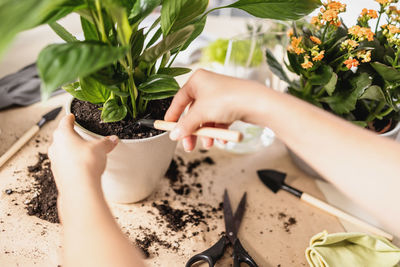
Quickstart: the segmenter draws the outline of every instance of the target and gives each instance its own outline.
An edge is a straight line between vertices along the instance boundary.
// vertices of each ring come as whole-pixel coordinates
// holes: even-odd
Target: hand
[[[49,148],[48,153],[51,163],[53,172],[60,194],[63,194],[64,190],[87,185],[94,186],[100,186],[100,178],[106,167],[106,154],[113,150],[118,143],[118,136],[112,136],[92,141],[84,141],[73,129],[75,117],[71,114],[64,117],[60,122],[58,128],[54,131],[53,138],[53,142]]]
[[[179,119],[177,126],[170,134],[171,139],[176,140],[183,139],[183,146],[186,151],[190,151],[194,149],[196,142],[196,138],[190,135],[201,126],[206,126],[225,127],[236,120],[240,120],[260,125],[265,122],[264,99],[267,91],[271,91],[264,86],[255,82],[222,75],[203,70],[198,70],[193,74],[189,80],[178,92],[174,98],[165,116],[165,121],[176,121]],[[209,138],[202,138],[203,147],[208,148],[212,146],[213,140]],[[181,114],[191,102],[190,108],[186,115],[180,118]]]

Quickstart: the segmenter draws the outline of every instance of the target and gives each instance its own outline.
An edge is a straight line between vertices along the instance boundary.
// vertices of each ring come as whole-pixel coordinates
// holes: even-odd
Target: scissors
[[[259,267],[256,263],[247,252],[243,247],[240,241],[237,236],[238,231],[244,214],[246,201],[246,193],[244,193],[239,204],[237,209],[234,215],[233,214],[227,190],[225,188],[224,195],[223,205],[224,211],[225,233],[218,242],[208,249],[190,258],[185,267],[189,267],[198,262],[207,262],[209,265],[209,267],[213,267],[218,260],[224,255],[225,249],[228,245],[233,245],[233,267],[240,267],[240,263],[245,263],[251,267]]]

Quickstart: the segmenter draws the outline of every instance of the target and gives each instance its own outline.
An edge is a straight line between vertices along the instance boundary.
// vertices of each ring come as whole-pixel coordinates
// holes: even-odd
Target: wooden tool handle
[[[40,129],[38,125],[34,125],[26,132],[0,157],[0,167],[5,163],[16,153],[35,135],[36,135],[39,130]]]
[[[194,132],[193,135],[207,137],[224,140],[226,141],[239,142],[243,139],[243,136],[241,132],[218,128],[208,127],[203,127]],[[154,123],[154,127],[157,129],[166,131],[170,131],[174,129],[177,123],[173,122],[168,122],[160,120],[156,120]]]
[[[330,214],[347,221],[364,229],[373,234],[379,235],[384,237],[391,241],[393,240],[393,236],[390,234],[382,230],[363,221],[339,209],[332,206],[327,203],[320,200],[306,193],[303,193],[301,197],[301,201],[302,200],[309,204],[319,208],[324,211]]]

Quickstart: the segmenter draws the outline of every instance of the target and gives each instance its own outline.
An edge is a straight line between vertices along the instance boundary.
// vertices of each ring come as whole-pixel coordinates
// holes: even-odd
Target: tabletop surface
[[[180,167],[183,177],[183,186],[188,185],[192,189],[189,194],[176,194],[168,179],[164,179],[155,193],[148,199],[140,203],[128,205],[109,204],[123,231],[133,242],[144,241],[150,237],[154,239],[148,250],[150,257],[147,261],[149,266],[181,266],[193,255],[207,248],[219,239],[223,226],[222,211],[218,209],[225,187],[229,191],[234,208],[244,191],[248,192],[248,205],[239,235],[244,246],[261,266],[306,266],[304,251],[312,235],[324,230],[331,232],[343,231],[343,227],[336,218],[303,203],[285,192],[273,194],[258,180],[255,171],[261,168],[273,168],[289,173],[289,183],[321,199],[325,199],[314,179],[306,176],[292,164],[285,147],[280,141],[276,140],[272,145],[257,153],[239,156],[215,149],[205,153],[198,151],[185,154],[179,145],[175,154],[185,162]],[[33,196],[29,193],[16,193],[9,195],[5,194],[5,189],[12,189],[17,192],[32,188],[34,181],[27,173],[27,166],[36,163],[38,152],[46,152],[51,140],[52,132],[61,116],[57,120],[50,123],[0,170],[0,266],[56,266],[61,263],[60,258],[61,245],[60,234],[62,230],[60,224],[53,224],[27,215],[24,202]],[[52,108],[64,104],[67,95],[64,94],[53,98],[47,102],[0,112],[0,154],[4,153],[10,146],[46,112]],[[0,64],[0,77],[11,73],[34,61],[41,48],[48,44],[60,40],[45,26],[20,35]],[[189,222],[179,231],[171,230],[157,208],[165,199],[172,210],[180,210],[192,216],[191,209],[198,209],[205,214],[205,219],[196,226],[194,222]],[[209,17],[205,31],[215,36],[228,38],[245,31],[246,20],[229,18],[230,27],[221,27],[227,19]],[[187,172],[187,167],[197,159],[201,160],[208,156],[214,160],[214,165],[202,164],[196,168],[197,176]],[[64,19],[64,23],[73,34],[79,34],[76,15]],[[228,252],[219,266],[226,266],[231,260]],[[324,183],[324,192],[331,192]],[[343,208],[347,207],[349,202],[342,202]],[[295,219],[295,223],[288,223],[290,218]],[[343,199],[339,196],[331,200]]]

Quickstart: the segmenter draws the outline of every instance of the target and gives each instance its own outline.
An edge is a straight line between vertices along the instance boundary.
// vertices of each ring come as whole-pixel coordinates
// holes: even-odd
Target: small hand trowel
[[[25,145],[32,137],[36,135],[42,126],[47,122],[55,119],[59,113],[61,111],[62,107],[58,107],[49,112],[44,115],[38,123],[33,126],[27,131],[0,157],[0,167],[6,162]]]
[[[393,240],[393,235],[390,234],[357,218],[331,205],[316,198],[293,187],[285,183],[286,174],[275,170],[258,170],[257,172],[260,179],[269,189],[275,193],[282,189],[294,195],[299,198],[303,201],[328,213],[342,219],[347,221],[364,229],[374,234],[382,236],[386,238],[391,241]]]
[[[219,128],[209,127],[202,127],[192,134],[194,135],[213,138],[227,141],[236,142],[240,142],[243,138],[242,132]],[[176,126],[176,122],[169,122],[161,120],[143,119],[136,121],[139,125],[160,130],[169,131],[173,130]]]

